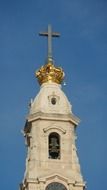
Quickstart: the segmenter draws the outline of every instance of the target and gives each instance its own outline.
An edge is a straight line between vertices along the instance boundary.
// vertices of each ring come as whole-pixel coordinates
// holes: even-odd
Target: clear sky
[[[80,117],[81,122],[77,130],[78,139],[77,140],[78,152],[80,160],[82,173],[87,184],[88,190],[107,190],[107,126],[106,122],[107,114],[107,34],[107,1],[105,0],[51,0],[0,0],[0,189],[5,190],[15,190],[19,188],[19,184],[23,178],[25,168],[26,148],[24,144],[24,139],[21,130],[23,129],[28,111],[28,105],[31,98],[34,98],[39,90],[39,86],[36,79],[34,73],[45,62],[47,51],[47,43],[46,38],[37,36],[40,31],[45,31],[49,22],[52,26],[54,31],[62,33],[60,39],[54,39],[53,46],[53,53],[56,65],[62,67],[66,73],[65,81],[67,85],[62,87],[67,95],[73,107],[73,112]]]

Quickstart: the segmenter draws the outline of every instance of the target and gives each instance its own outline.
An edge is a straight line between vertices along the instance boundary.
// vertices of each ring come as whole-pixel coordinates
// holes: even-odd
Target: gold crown
[[[47,82],[54,82],[58,84],[61,84],[62,80],[63,82],[64,76],[64,70],[63,72],[62,68],[58,67],[55,67],[53,63],[51,61],[49,62],[43,66],[35,73],[37,78],[38,78],[38,80],[40,85]]]

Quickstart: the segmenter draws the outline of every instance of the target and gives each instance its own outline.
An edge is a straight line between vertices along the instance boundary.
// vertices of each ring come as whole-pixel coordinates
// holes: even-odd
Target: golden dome
[[[64,76],[64,70],[63,72],[62,68],[58,67],[55,67],[53,63],[51,61],[47,61],[49,62],[43,66],[37,71],[36,72],[35,74],[38,79],[40,85],[47,82],[54,82],[58,84],[61,84],[62,80],[63,82]]]

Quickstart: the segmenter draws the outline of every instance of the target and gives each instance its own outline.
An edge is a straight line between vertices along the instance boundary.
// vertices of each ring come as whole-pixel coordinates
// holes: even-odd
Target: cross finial
[[[39,35],[43,36],[47,36],[48,38],[48,60],[52,61],[53,60],[52,57],[52,37],[58,37],[61,35],[59,33],[53,32],[52,33],[52,29],[51,25],[48,25],[48,32],[40,32]]]

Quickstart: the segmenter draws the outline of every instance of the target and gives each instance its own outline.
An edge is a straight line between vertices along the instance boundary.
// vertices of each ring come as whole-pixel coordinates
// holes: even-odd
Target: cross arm
[[[53,32],[51,35],[53,36],[51,37],[59,37],[60,35],[60,33]],[[39,35],[42,36],[47,36],[47,38],[49,34],[46,32],[40,32]]]

